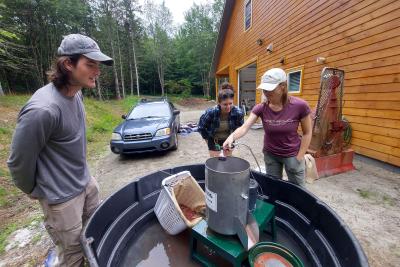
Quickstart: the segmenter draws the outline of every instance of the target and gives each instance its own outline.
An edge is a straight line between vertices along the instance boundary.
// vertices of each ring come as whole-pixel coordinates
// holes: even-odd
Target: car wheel
[[[177,150],[178,148],[179,141],[178,140],[178,134],[176,131],[175,136],[175,143],[173,147],[172,146],[172,150]]]

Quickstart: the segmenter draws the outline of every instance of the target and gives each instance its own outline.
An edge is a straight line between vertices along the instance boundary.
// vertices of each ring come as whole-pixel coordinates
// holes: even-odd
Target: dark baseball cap
[[[65,35],[57,51],[58,56],[67,56],[80,54],[88,58],[93,60],[98,61],[106,65],[111,66],[113,63],[113,59],[106,55],[101,52],[99,47],[97,43],[92,39],[86,36],[79,34],[70,34],[66,36]]]

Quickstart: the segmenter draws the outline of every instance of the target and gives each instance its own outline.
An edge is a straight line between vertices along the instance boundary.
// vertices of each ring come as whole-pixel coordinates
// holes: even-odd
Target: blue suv
[[[175,108],[172,103],[166,99],[156,100],[152,100],[142,99],[137,105],[130,110],[127,115],[122,115],[124,121],[113,130],[110,144],[111,151],[117,154],[127,154],[147,152],[158,151],[173,150],[178,148],[178,134],[180,123],[180,111]]]

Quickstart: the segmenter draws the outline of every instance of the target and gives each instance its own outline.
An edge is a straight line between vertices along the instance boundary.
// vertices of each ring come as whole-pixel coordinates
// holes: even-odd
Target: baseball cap
[[[83,55],[88,58],[93,60],[98,61],[106,65],[111,66],[113,63],[113,59],[106,55],[101,52],[99,47],[97,43],[92,39],[86,36],[79,34],[70,34],[66,36],[65,35],[57,51],[57,55],[62,56],[76,55],[78,54]]]
[[[285,71],[279,68],[272,68],[264,73],[261,78],[261,82],[257,89],[260,89],[268,91],[273,91],[277,86],[279,84],[287,81],[287,77]]]

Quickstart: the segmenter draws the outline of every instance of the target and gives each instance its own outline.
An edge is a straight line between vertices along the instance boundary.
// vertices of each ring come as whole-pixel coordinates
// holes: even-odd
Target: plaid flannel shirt
[[[220,116],[221,110],[219,104],[217,106],[207,109],[203,115],[200,118],[198,125],[198,130],[202,137],[207,140],[214,137],[215,131],[219,128],[220,124]],[[231,133],[238,128],[244,123],[244,115],[242,111],[235,106],[233,106],[229,115],[229,128]]]

